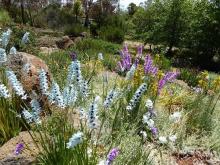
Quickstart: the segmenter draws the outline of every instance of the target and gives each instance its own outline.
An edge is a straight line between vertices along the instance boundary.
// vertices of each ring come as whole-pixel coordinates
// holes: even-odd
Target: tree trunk
[[[25,19],[24,6],[24,0],[21,0],[21,7],[20,5],[21,9],[21,15],[23,24],[25,24]]]

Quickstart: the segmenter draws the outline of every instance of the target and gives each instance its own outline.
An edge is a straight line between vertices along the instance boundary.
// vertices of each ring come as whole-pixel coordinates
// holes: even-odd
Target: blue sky
[[[123,8],[127,8],[128,5],[132,2],[136,4],[137,5],[138,5],[142,2],[147,1],[145,0],[120,0],[121,7]]]

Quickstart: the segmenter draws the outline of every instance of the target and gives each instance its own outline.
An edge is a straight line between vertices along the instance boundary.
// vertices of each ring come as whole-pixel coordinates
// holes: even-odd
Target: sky
[[[147,1],[145,0],[120,0],[121,7],[123,8],[127,8],[128,5],[132,2],[136,4],[137,5],[138,5],[142,2]]]

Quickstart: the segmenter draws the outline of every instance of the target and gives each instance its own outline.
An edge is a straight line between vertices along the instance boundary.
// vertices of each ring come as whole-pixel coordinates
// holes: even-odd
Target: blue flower
[[[7,60],[7,55],[5,49],[0,48],[0,64],[6,62]]]
[[[78,132],[74,134],[73,134],[71,138],[70,138],[68,143],[66,144],[68,149],[73,148],[80,143],[82,143],[83,139],[83,133],[82,132]]]
[[[49,96],[49,99],[53,105],[54,102],[58,107],[63,108],[65,108],[64,99],[63,101],[63,96],[60,91],[59,85],[55,82],[54,83],[53,81],[52,86]]]
[[[4,97],[6,99],[10,97],[12,96],[10,95],[8,90],[4,84],[0,84],[0,97]]]
[[[97,127],[96,118],[97,120],[98,103],[97,105],[98,99],[98,95],[93,101],[90,106],[88,113],[88,122],[89,128],[93,129]]]
[[[21,97],[22,99],[26,99],[27,97],[27,95],[26,95],[22,85],[21,84],[17,79],[17,78],[13,71],[6,71],[6,74],[9,81],[11,85],[15,91],[17,95]]]
[[[47,75],[44,69],[42,69],[40,70],[39,79],[40,83],[40,87],[42,94],[47,95],[48,95],[48,87],[49,89],[48,84]]]
[[[15,47],[11,47],[10,51],[9,52],[10,55],[16,55],[17,53],[17,51]]]
[[[9,42],[11,33],[12,32],[9,28],[6,32],[2,33],[1,40],[2,45],[5,49],[6,48]]]
[[[147,86],[144,82],[137,90],[130,101],[129,104],[126,109],[130,111],[131,110],[133,109],[140,100],[141,97],[146,90],[147,88]]]
[[[30,33],[28,32],[27,32],[23,35],[21,43],[23,44],[27,44],[29,41],[29,37]]]

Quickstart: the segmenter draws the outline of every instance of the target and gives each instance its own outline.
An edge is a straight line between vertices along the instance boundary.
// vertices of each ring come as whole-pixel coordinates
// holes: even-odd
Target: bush
[[[90,39],[85,39],[80,42],[76,43],[75,48],[80,51],[83,51],[91,49],[95,50],[99,52],[103,52],[104,54],[104,52],[114,54],[118,53],[118,52],[120,49],[120,45],[116,44],[115,44],[101,40],[94,39],[88,38]]]
[[[10,24],[11,23],[11,19],[7,11],[0,9],[0,26],[5,26]]]
[[[194,86],[196,86],[198,82],[198,78],[197,76],[199,73],[199,71],[195,69],[191,69],[181,68],[180,70],[180,74],[178,79],[182,80],[188,84],[190,86],[196,87]]]
[[[119,43],[119,44],[123,42],[124,40],[125,32],[121,29],[117,27],[110,26],[106,26],[105,28],[105,26],[101,28],[99,34],[101,39],[106,40],[112,42]]]
[[[76,37],[80,36],[81,33],[87,30],[83,27],[83,25],[76,23],[78,24],[68,25],[64,28],[64,33],[67,35],[71,36]]]

